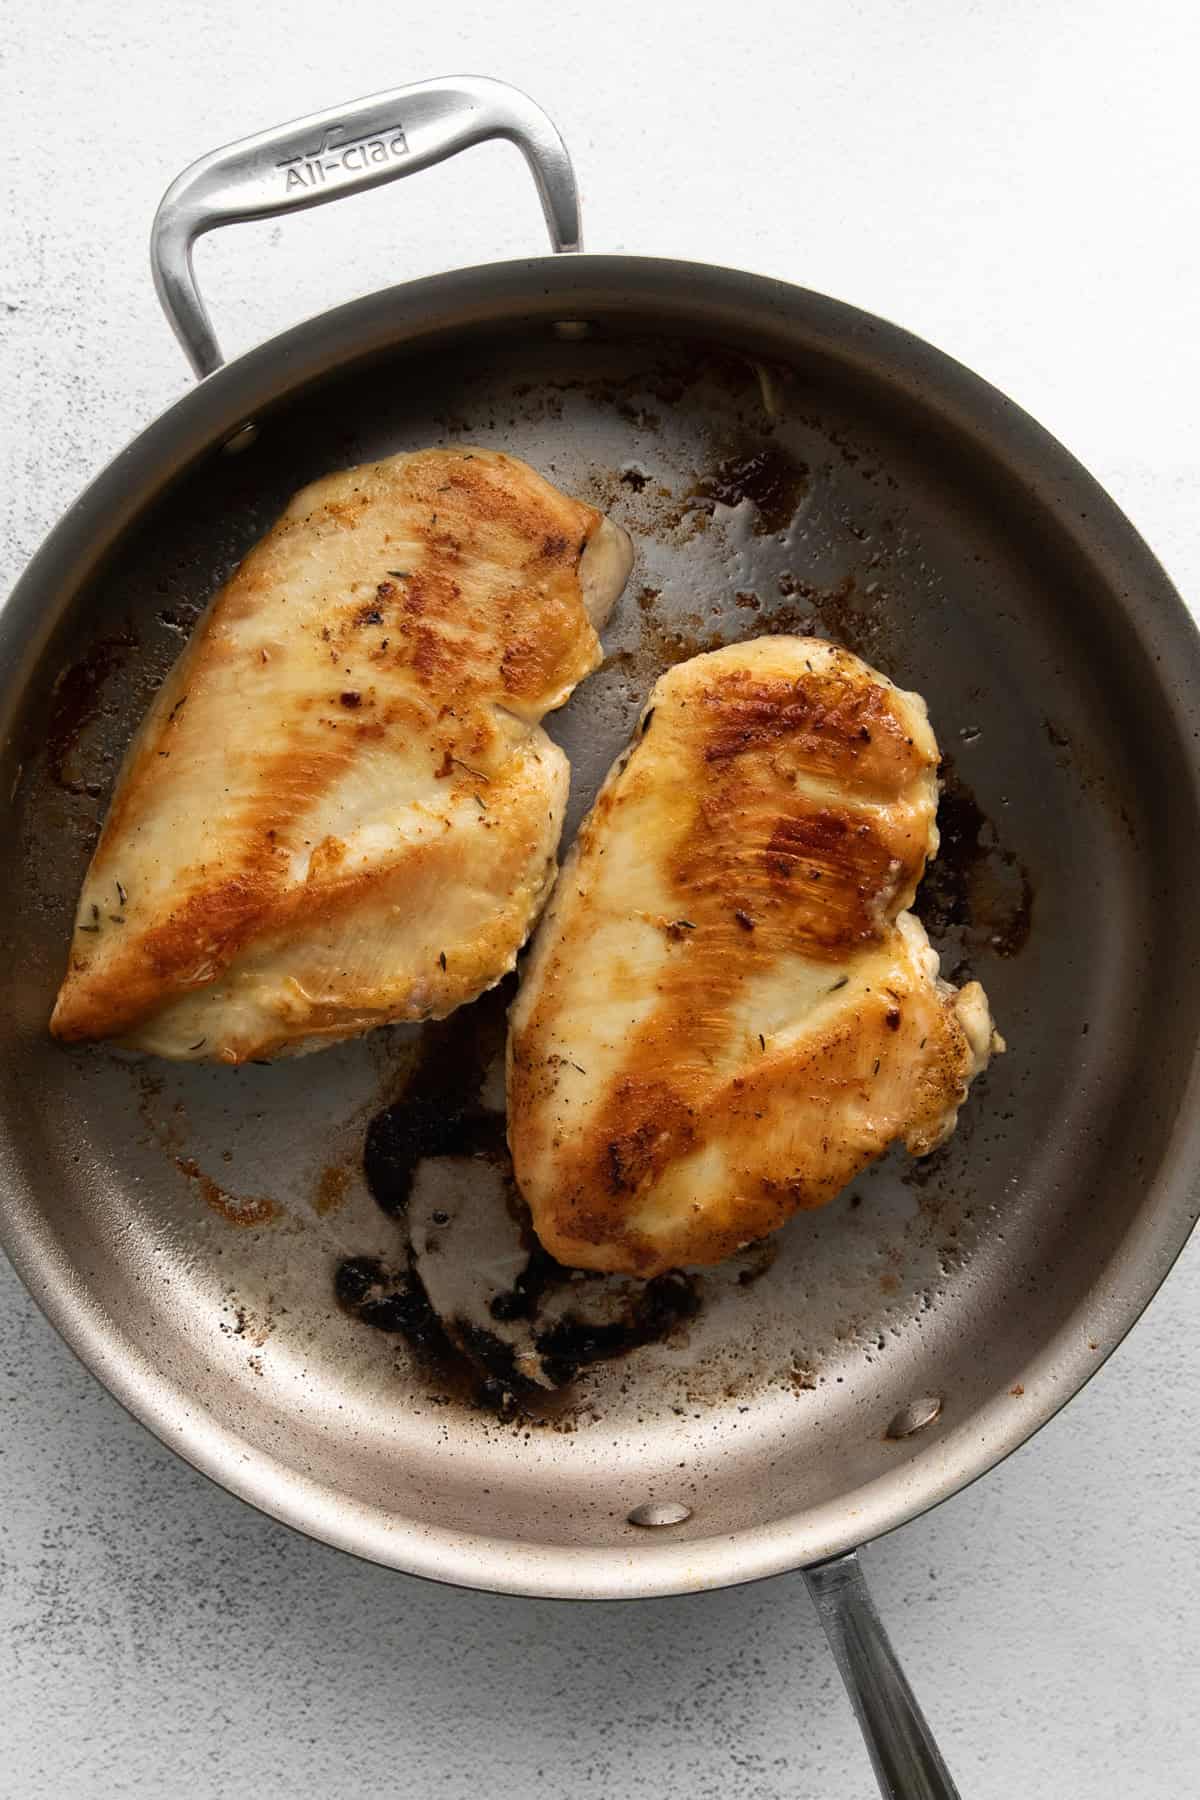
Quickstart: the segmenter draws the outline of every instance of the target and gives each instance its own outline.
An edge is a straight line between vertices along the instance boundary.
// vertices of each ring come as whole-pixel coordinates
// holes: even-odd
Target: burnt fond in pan
[[[145,432],[75,507],[2,614],[5,797],[0,1095],[6,1246],[40,1301],[92,1368],[159,1434],[232,1490],[325,1539],[402,1568],[491,1588],[584,1596],[665,1592],[747,1579],[835,1553],[941,1499],[1029,1435],[1115,1346],[1181,1246],[1192,1218],[1198,1001],[1196,643],[1180,604],[1136,534],[1068,456],[993,390],[906,334],[834,302],[761,279],[681,264],[589,257],[516,263],[419,282],[329,313],[220,371]],[[943,854],[919,904],[949,971],[982,978],[1010,1048],[977,1085],[951,1143],[922,1164],[891,1156],[822,1212],[796,1217],[773,1244],[678,1284],[659,1311],[526,1264],[518,1245],[498,1311],[558,1307],[557,1395],[515,1395],[487,1346],[448,1348],[403,1277],[413,1224],[402,1215],[418,1141],[380,1117],[410,1082],[457,1118],[426,1142],[465,1184],[503,1180],[491,1052],[503,1029],[494,1000],[437,1028],[396,1028],[295,1063],[231,1070],[140,1061],[103,1049],[65,1051],[45,1034],[79,884],[123,746],[205,601],[299,485],[331,468],[443,441],[503,447],[627,525],[638,547],[634,576],[606,634],[607,663],[548,724],[572,759],[571,833],[660,669],[695,650],[764,631],[814,631],[835,638],[926,698],[947,759]],[[649,1500],[691,1509],[670,1532],[640,1533],[628,1515]],[[236,457],[220,446],[252,414],[258,438]],[[904,1408],[927,1397],[925,1429],[901,1435]],[[400,1313],[370,1321],[370,1303],[392,1297]]]

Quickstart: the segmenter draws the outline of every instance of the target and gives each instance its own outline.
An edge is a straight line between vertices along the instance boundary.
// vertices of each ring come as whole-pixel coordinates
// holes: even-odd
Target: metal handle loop
[[[578,192],[564,141],[546,114],[518,89],[487,77],[460,76],[396,88],[265,131],[215,151],[193,163],[169,187],[158,208],[151,233],[151,260],[156,290],[167,317],[198,378],[220,367],[223,357],[194,275],[192,251],[198,237],[219,227],[315,206],[407,176],[483,141],[499,137],[514,143],[524,156],[536,184],[554,251],[577,251],[581,242]]]
[[[888,1800],[959,1800],[959,1795],[900,1665],[873,1603],[854,1552],[804,1570],[806,1581],[842,1676],[869,1751],[881,1794]]]

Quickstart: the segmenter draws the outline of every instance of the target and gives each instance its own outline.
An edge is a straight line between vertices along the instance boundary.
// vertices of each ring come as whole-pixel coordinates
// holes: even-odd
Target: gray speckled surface
[[[1191,225],[1197,169],[1192,96],[1200,33],[1184,6],[898,4],[817,0],[790,15],[764,0],[729,8],[532,1],[518,11],[464,6],[429,18],[378,5],[243,8],[225,0],[54,9],[13,0],[0,44],[0,97],[10,155],[0,265],[0,579],[7,583],[82,482],[186,382],[181,358],[158,317],[145,266],[146,227],[162,186],[193,154],[245,131],[375,87],[466,67],[508,76],[541,97],[563,127],[580,169],[591,246],[679,254],[772,270],[905,321],[1006,388],[1082,456],[1138,522],[1186,593],[1200,593],[1197,535],[1200,249]],[[24,1796],[367,1794],[792,1797],[837,1800],[871,1791],[864,1757],[799,1579],[682,1601],[580,1608],[446,1592],[354,1563],[255,1516],[166,1454],[76,1366],[4,1267],[0,1296],[0,1793]],[[1192,1248],[1134,1336],[1071,1409],[985,1483],[868,1553],[878,1599],[967,1796],[1178,1795],[1198,1786],[1200,1373],[1191,1326],[1200,1296],[1200,1245]],[[535,244],[538,213],[511,152],[495,147],[351,206],[230,233],[200,250],[201,275],[230,348],[369,285]]]

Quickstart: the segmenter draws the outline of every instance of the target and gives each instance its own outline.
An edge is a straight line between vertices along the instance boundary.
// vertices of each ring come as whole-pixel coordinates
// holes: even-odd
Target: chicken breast
[[[628,576],[632,553],[626,534],[510,456],[461,448],[404,455],[327,477],[301,492],[214,599],[131,743],[80,898],[69,964],[50,1026],[64,1040],[107,1038],[170,1057],[236,1062],[318,1047],[388,1021],[442,1017],[510,971],[554,878],[569,768],[538,723],[601,661],[597,630]]]
[[[825,1204],[896,1138],[923,1155],[950,1134],[971,1081],[1001,1044],[977,982],[957,991],[938,978],[938,960],[909,906],[936,842],[938,749],[920,696],[903,692],[851,654],[820,640],[777,636],[729,647],[676,665],[656,683],[631,746],[615,764],[564,866],[512,1008],[508,1060],[508,1130],[516,1177],[543,1246],[566,1265],[651,1276],[682,1264],[711,1264],[779,1227],[795,1210]]]

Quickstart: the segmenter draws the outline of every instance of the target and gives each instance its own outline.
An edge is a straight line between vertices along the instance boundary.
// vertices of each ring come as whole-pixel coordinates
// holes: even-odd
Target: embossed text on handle
[[[384,165],[407,155],[409,148],[402,123],[398,120],[393,124],[368,136],[358,136],[343,142],[345,126],[337,125],[327,128],[312,149],[281,160],[276,166],[285,175],[285,192],[322,187],[332,178],[343,176],[353,179],[372,166]]]

